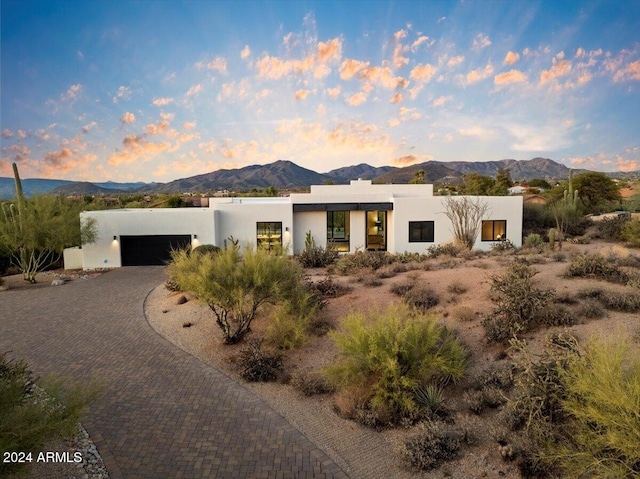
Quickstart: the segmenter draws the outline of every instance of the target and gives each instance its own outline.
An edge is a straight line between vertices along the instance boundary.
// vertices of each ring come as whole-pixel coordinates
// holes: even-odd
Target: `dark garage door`
[[[170,258],[170,253],[172,249],[182,248],[190,244],[191,240],[191,235],[156,235],[148,236],[121,236],[121,258],[122,266],[161,265],[165,264]]]

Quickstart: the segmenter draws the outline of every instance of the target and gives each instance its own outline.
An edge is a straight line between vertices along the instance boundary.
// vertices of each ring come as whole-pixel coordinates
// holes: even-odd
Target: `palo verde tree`
[[[223,334],[223,343],[228,344],[238,343],[251,329],[251,324],[258,310],[265,304],[295,299],[302,287],[302,270],[298,263],[285,256],[271,253],[261,248],[255,249],[248,247],[242,251],[234,245],[213,254],[198,255],[186,250],[177,250],[172,253],[172,261],[169,266],[169,274],[182,290],[190,292],[209,306]]]
[[[489,209],[488,203],[480,198],[473,198],[465,196],[460,197],[447,196],[442,203],[445,209],[444,213],[450,221],[452,225],[452,232],[456,241],[468,249],[472,249],[480,232],[482,221]]]
[[[35,284],[36,274],[57,260],[65,247],[94,242],[96,238],[95,222],[88,221],[81,225],[79,215],[82,204],[57,196],[37,196],[27,200],[23,192],[17,166],[14,162],[13,167],[17,194],[15,202],[2,204],[0,218],[0,249],[11,257],[11,262],[22,272],[24,280]]]

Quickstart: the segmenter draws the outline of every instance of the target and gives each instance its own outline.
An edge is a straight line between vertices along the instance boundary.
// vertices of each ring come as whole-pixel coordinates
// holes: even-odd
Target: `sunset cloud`
[[[440,96],[432,101],[431,106],[434,108],[436,108],[444,106],[447,102],[451,100],[452,96]]]
[[[366,101],[367,97],[367,95],[363,92],[359,92],[350,96],[346,101],[349,105],[353,106],[357,106],[360,105]]]
[[[341,91],[341,87],[339,85],[338,87],[332,88],[328,88],[326,91],[327,95],[332,98],[334,98],[334,99],[338,97]]]
[[[308,96],[310,92],[309,93],[309,90],[300,89],[302,90],[297,90],[295,93],[295,99],[298,100],[305,100]]]
[[[447,61],[447,65],[449,68],[453,68],[458,65],[459,65],[464,62],[464,56],[460,55],[459,56],[455,56],[451,58]]]
[[[357,73],[366,68],[370,65],[370,62],[366,62],[353,59],[347,59],[342,62],[340,69],[340,78],[343,80],[348,80],[354,77]]]
[[[548,70],[543,70],[540,74],[540,79],[539,84],[544,85],[548,83],[553,81],[558,78],[569,74],[572,68],[571,62],[567,60],[563,60],[564,56],[564,52],[561,52],[553,58],[553,62],[552,67]]]
[[[488,63],[484,69],[478,69],[470,71],[466,76],[466,84],[469,85],[480,81],[485,79],[489,77],[494,74],[494,69],[491,63]]]
[[[13,135],[12,131],[9,129],[6,128],[2,130],[1,135],[3,138],[8,139],[12,137]]]
[[[426,65],[419,64],[412,69],[410,73],[409,77],[413,80],[424,83],[428,83],[436,72],[437,68],[429,64],[424,64]]]
[[[395,92],[390,101],[391,104],[396,104],[402,102],[404,98],[402,94],[398,92]]]
[[[122,164],[126,164],[133,163],[139,160],[148,161],[159,154],[168,149],[171,145],[169,142],[153,143],[146,140],[140,135],[127,135],[123,141],[123,149],[108,157],[108,164],[115,166]]]
[[[201,84],[197,84],[191,87],[190,87],[186,93],[186,96],[189,97],[199,93],[202,89],[202,85]]]
[[[225,58],[220,56],[213,59],[215,60],[210,61],[206,64],[206,68],[209,70],[213,70],[218,72],[221,73],[226,73],[227,71],[227,62]]]
[[[249,57],[251,53],[251,51],[248,45],[245,45],[245,46],[241,51],[240,55],[242,59],[245,59]]]
[[[430,40],[428,36],[424,35],[423,36],[419,36],[411,45],[411,49],[413,52],[417,51],[421,44],[427,43],[427,45],[433,44]]]
[[[421,162],[421,158],[420,158],[415,155],[406,155],[401,157],[393,159],[392,161],[392,165],[400,167],[404,167],[412,165]]]
[[[125,112],[121,118],[121,122],[124,124],[131,124],[135,122],[135,118],[136,119],[134,114],[130,112]]]
[[[503,60],[503,65],[512,65],[516,63],[519,59],[520,55],[516,52],[509,51],[506,55],[504,61]]]
[[[93,121],[88,124],[84,125],[82,128],[83,133],[87,133],[93,128],[97,126],[97,122]]]
[[[83,90],[83,85],[79,84],[75,84],[70,87],[69,88],[65,94],[60,97],[64,101],[71,101],[75,100],[79,97]]]
[[[196,126],[196,122],[184,122],[183,124],[183,128],[188,131],[194,129]]]
[[[151,103],[155,106],[165,106],[171,103],[173,103],[173,98],[155,98]]]
[[[636,81],[640,80],[640,59],[627,65],[621,69],[616,72],[613,78],[614,83],[615,82],[629,81],[636,80]]]
[[[514,83],[519,83],[526,82],[527,78],[525,74],[518,70],[513,69],[507,72],[501,73],[494,77],[494,85],[504,85]]]
[[[487,47],[491,45],[492,43],[489,38],[489,37],[484,35],[481,33],[474,38],[472,46],[472,49],[477,51]]]
[[[358,77],[373,84],[377,84],[387,89],[393,90],[405,88],[408,83],[407,80],[400,76],[395,76],[390,67],[368,67],[359,72]]]
[[[132,94],[132,90],[128,87],[124,86],[120,86],[119,88],[113,97],[112,100],[114,104],[119,102],[121,100],[128,100],[130,99]]]

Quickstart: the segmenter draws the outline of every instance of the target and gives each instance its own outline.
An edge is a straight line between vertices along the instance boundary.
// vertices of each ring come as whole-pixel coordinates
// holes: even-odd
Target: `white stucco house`
[[[304,250],[306,233],[310,231],[317,245],[333,247],[343,252],[366,250],[388,251],[393,253],[410,252],[424,253],[429,246],[449,242],[453,237],[451,223],[444,213],[443,196],[433,196],[433,185],[372,184],[370,180],[354,180],[348,185],[313,185],[309,193],[292,194],[282,198],[246,198],[224,197],[209,198],[209,207],[168,209],[126,209],[83,212],[80,219],[94,218],[98,229],[98,241],[82,248],[82,268],[87,269],[164,263],[172,246],[211,244],[222,247],[226,239],[232,236],[240,242],[264,246],[283,245],[291,255]],[[487,217],[482,220],[482,230],[475,244],[476,249],[487,250],[497,241],[506,238],[519,247],[522,239],[522,196],[499,197],[481,197],[488,206]]]

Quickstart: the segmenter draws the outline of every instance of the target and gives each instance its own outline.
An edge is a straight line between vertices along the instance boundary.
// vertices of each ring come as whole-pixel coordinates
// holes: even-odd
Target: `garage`
[[[122,266],[165,265],[170,259],[170,253],[172,249],[176,249],[183,248],[191,243],[191,235],[146,235],[142,236],[120,236],[121,260]]]

